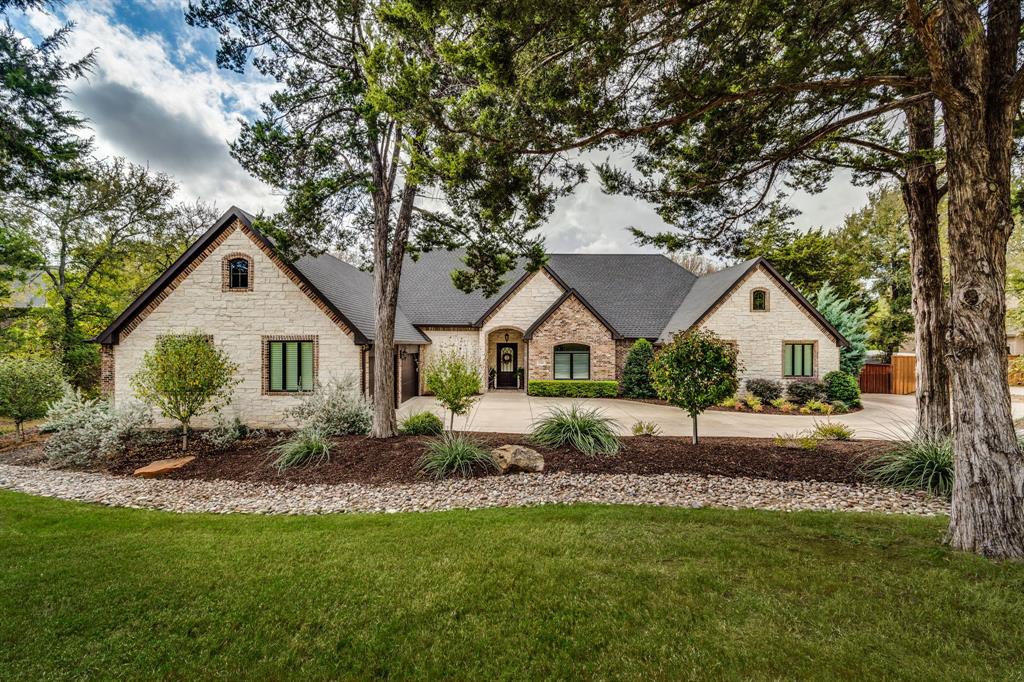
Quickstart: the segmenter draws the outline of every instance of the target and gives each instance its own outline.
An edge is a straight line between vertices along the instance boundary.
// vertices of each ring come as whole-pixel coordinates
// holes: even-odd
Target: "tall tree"
[[[3,214],[19,216],[28,221],[33,240],[39,249],[39,259],[48,284],[49,295],[55,299],[59,322],[53,341],[65,367],[66,376],[77,385],[89,384],[97,358],[96,348],[84,344],[86,337],[80,322],[93,311],[83,306],[112,265],[118,265],[139,243],[152,239],[173,217],[171,201],[177,187],[171,178],[119,159],[106,162],[97,162],[89,165],[89,179],[82,183],[66,187],[57,195],[45,201],[37,201],[18,195],[5,198],[0,206]],[[92,323],[93,329],[111,314],[108,310]]]
[[[279,2],[275,0],[197,0],[189,4],[188,23],[216,29],[220,35],[218,65],[240,71],[251,65],[280,84],[257,121],[245,123],[231,153],[250,173],[287,193],[286,211],[264,222],[288,254],[367,244],[371,252],[376,312],[374,334],[374,437],[396,435],[394,404],[394,326],[403,257],[415,248],[467,248],[465,267],[452,274],[457,286],[493,293],[521,255],[534,270],[544,261],[541,241],[531,234],[551,210],[558,189],[539,180],[549,174],[570,185],[581,177],[577,164],[545,155],[516,155],[437,126],[433,116],[464,107],[460,64],[434,64],[403,35],[411,36],[421,45],[446,42],[447,23],[407,12],[404,6],[361,0]]]
[[[943,355],[952,358],[953,391],[962,406],[953,417],[958,464],[951,537],[953,546],[995,556],[1024,556],[1024,469],[1010,419],[1002,335],[1006,237],[1011,229],[1009,179],[1013,119],[1019,108],[1024,77],[1019,67],[1020,5],[1013,1],[934,0],[923,7],[919,0],[817,4],[760,0],[739,6],[723,1],[691,4],[559,2],[500,3],[452,0],[441,4],[462,28],[463,43],[499,42],[486,51],[478,72],[488,94],[475,121],[486,120],[490,140],[513,140],[533,151],[567,150],[626,139],[643,141],[635,176],[605,171],[608,188],[658,199],[660,215],[686,230],[671,245],[687,248],[702,243],[730,249],[740,238],[738,227],[764,207],[776,180],[788,174],[800,182],[825,178],[793,167],[825,149],[827,163],[852,146],[866,162],[892,157],[891,148],[859,133],[882,134],[896,113],[903,116],[896,157],[910,217],[916,332],[924,361],[918,364],[922,426],[939,434],[949,418]],[[937,201],[949,191],[952,303],[944,307],[937,233]],[[946,158],[944,186],[936,162],[936,101],[942,105]],[[940,331],[952,324],[952,346],[946,346]],[[442,46],[441,58],[465,52]],[[862,168],[870,173],[886,170],[869,163]],[[425,12],[440,3],[421,0]]]
[[[0,0],[0,15],[5,21],[0,27],[0,159],[0,193],[17,191],[37,197],[51,195],[65,185],[82,181],[86,171],[82,163],[89,151],[92,141],[80,137],[77,130],[84,121],[66,107],[67,83],[86,74],[93,64],[92,54],[74,62],[65,62],[60,55],[73,25],[67,24],[35,45],[18,35],[7,19],[10,10],[43,10],[61,4],[55,0]]]
[[[1016,0],[992,0],[983,4],[968,0],[939,0],[924,5],[918,0],[906,0],[907,17],[926,56],[931,88],[942,105],[947,152],[951,321],[950,365],[954,402],[958,407],[953,411],[955,471],[949,536],[953,547],[996,557],[1024,558],[1024,462],[1012,420],[1005,353],[1005,289],[1007,244],[1014,227],[1011,199],[1011,167],[1015,120],[1019,114],[1024,88],[1021,5]]]

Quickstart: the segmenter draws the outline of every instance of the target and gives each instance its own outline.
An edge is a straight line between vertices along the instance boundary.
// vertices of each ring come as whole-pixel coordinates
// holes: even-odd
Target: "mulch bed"
[[[765,478],[776,480],[808,480],[853,483],[866,481],[860,470],[865,459],[889,445],[881,441],[822,442],[814,452],[776,446],[771,439],[727,438],[706,438],[696,448],[684,437],[625,437],[622,451],[616,457],[588,457],[568,448],[554,449],[533,446],[520,434],[475,433],[473,437],[491,446],[514,443],[526,445],[539,451],[545,459],[545,471],[602,474],[639,474],[684,473]],[[329,462],[321,465],[278,471],[273,465],[274,456],[269,450],[280,438],[272,435],[243,441],[228,449],[218,450],[199,440],[189,453],[197,459],[169,477],[183,479],[196,478],[278,483],[358,483],[380,485],[428,480],[416,470],[423,451],[424,437],[401,436],[382,441],[356,436],[335,438]],[[172,444],[166,443],[139,448],[105,470],[115,474],[130,475],[133,470],[154,460],[178,455]]]
[[[767,404],[762,404],[763,411],[757,412],[745,407],[741,409],[731,407],[715,406],[707,409],[708,411],[740,413],[747,414],[760,414],[783,415],[809,417],[826,418],[830,416],[840,416],[845,414],[849,414],[861,411],[863,407],[850,408],[845,412],[840,413],[836,412],[829,415],[818,413],[805,414],[800,412],[799,409],[787,412]]]

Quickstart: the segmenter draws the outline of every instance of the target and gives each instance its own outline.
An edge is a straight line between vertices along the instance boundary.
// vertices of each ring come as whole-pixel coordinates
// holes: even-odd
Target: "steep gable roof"
[[[361,344],[370,343],[373,330],[373,313],[372,278],[353,267],[330,256],[319,257],[330,259],[321,263],[319,258],[303,259],[290,265],[274,256],[275,262],[297,281],[300,288],[351,331],[355,342]],[[205,253],[235,220],[242,224],[266,253],[273,255],[273,246],[269,239],[252,226],[253,216],[236,207],[231,207],[101,333],[93,340],[99,343],[117,343],[119,334],[159,301],[193,262],[209,255]],[[400,343],[423,343],[428,340],[401,316],[396,321],[396,341]],[[349,295],[357,289],[361,290],[365,295]],[[347,281],[349,286],[339,286],[335,281]],[[369,325],[365,312],[370,310]]]
[[[535,320],[525,332],[522,337],[526,340],[530,340],[538,328],[570,298],[574,298],[580,302],[598,321],[608,329],[614,339],[623,338],[614,327],[583,297],[574,289],[567,289],[551,306]]]

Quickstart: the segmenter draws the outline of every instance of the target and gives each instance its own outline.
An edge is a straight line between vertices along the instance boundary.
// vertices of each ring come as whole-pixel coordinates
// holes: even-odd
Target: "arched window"
[[[247,290],[249,287],[249,280],[250,270],[248,258],[234,258],[229,261],[228,267],[229,273],[229,289],[240,289]]]
[[[757,312],[766,312],[769,308],[769,299],[768,291],[764,289],[755,289],[751,294],[751,310]]]
[[[554,379],[589,380],[590,350],[588,346],[583,344],[563,344],[554,347]]]

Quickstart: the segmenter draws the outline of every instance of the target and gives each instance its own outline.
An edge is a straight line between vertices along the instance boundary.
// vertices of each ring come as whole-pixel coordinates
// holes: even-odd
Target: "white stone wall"
[[[510,329],[523,333],[555,302],[562,296],[564,290],[543,270],[539,270],[528,278],[515,293],[511,295],[485,323],[479,333],[479,356],[483,380],[483,386],[487,386],[487,373],[489,366],[489,355],[493,355],[495,339],[487,340],[492,331],[503,329]],[[521,367],[528,367],[528,348],[521,346],[518,360]]]
[[[285,411],[301,400],[296,396],[262,395],[262,335],[317,335],[319,343],[318,381],[322,382],[351,373],[358,383],[360,350],[351,337],[330,320],[241,230],[236,230],[156,307],[136,328],[115,347],[115,401],[123,401],[133,397],[128,378],[136,371],[143,355],[160,335],[196,330],[211,335],[216,346],[225,350],[239,366],[238,376],[242,381],[236,388],[233,401],[224,413],[229,417],[235,415],[251,426],[281,428]],[[252,292],[222,292],[221,263],[223,255],[242,251],[254,259]],[[208,416],[194,422],[197,427],[210,426],[211,420]],[[168,420],[160,420],[159,425],[172,425]]]
[[[479,332],[475,330],[454,330],[425,328],[424,333],[431,339],[432,344],[421,346],[420,357],[420,392],[427,395],[425,384],[425,369],[433,359],[446,352],[456,352],[471,360],[475,360],[480,355],[479,344]],[[486,387],[485,383],[481,386]]]
[[[724,340],[736,342],[739,360],[743,367],[741,382],[753,378],[783,380],[783,343],[817,341],[816,374],[819,379],[828,372],[839,368],[839,348],[829,335],[823,332],[805,310],[791,299],[786,292],[764,268],[758,267],[699,327],[715,332]],[[769,310],[765,312],[751,312],[751,292],[761,287],[769,292]]]

